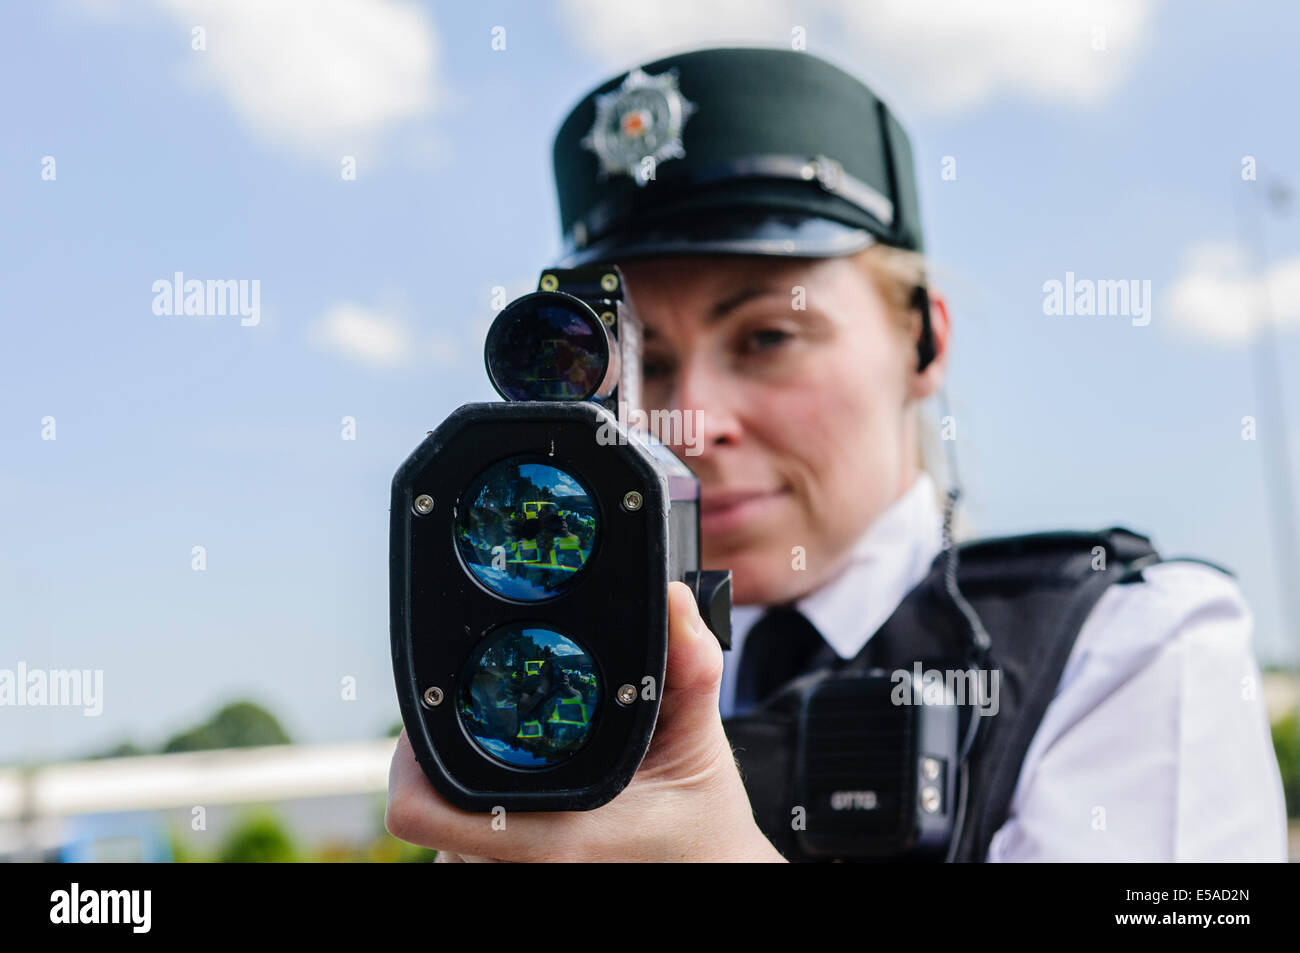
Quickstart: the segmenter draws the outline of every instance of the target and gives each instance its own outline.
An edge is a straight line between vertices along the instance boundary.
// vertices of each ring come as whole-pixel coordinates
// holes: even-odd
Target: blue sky
[[[578,97],[609,74],[672,48],[737,40],[787,46],[800,26],[809,50],[852,69],[894,104],[914,137],[928,249],[951,299],[956,331],[950,390],[974,533],[1122,524],[1152,534],[1164,553],[1205,555],[1236,570],[1257,617],[1256,645],[1264,661],[1294,661],[1300,633],[1285,634],[1271,547],[1264,470],[1272,442],[1285,442],[1300,474],[1300,386],[1284,377],[1288,433],[1256,401],[1243,290],[1260,273],[1273,291],[1279,366],[1300,368],[1300,208],[1260,214],[1267,260],[1242,243],[1236,208],[1261,208],[1264,180],[1278,175],[1300,190],[1300,131],[1294,121],[1300,12],[1278,4],[1099,2],[1044,12],[1021,0],[990,0],[975,21],[967,3],[697,2],[642,6],[584,1],[464,4],[339,1],[298,17],[298,3],[58,0],[5,6],[0,16],[0,182],[3,342],[0,346],[0,667],[103,668],[105,713],[5,709],[0,758],[72,756],[128,738],[151,745],[236,696],[261,700],[304,742],[372,737],[396,719],[387,634],[387,502],[393,470],[455,405],[492,398],[478,352],[496,287],[523,293],[560,249],[549,167],[552,132]],[[261,321],[154,315],[152,283],[180,271],[190,278],[259,280]],[[1078,277],[1152,281],[1152,322],[1043,315],[1043,283]],[[1255,156],[1260,181],[1242,181],[1242,157]],[[1241,417],[1257,417],[1258,440],[1241,440]],[[356,180],[341,177],[342,156],[356,157]],[[205,547],[206,570],[191,569],[193,546]],[[356,679],[356,701],[341,700],[343,678]],[[956,179],[941,177],[944,156],[956,159]],[[45,417],[55,418],[56,440],[41,439]],[[492,49],[493,27],[504,27],[505,50]],[[345,416],[355,420],[355,440],[342,440]]]

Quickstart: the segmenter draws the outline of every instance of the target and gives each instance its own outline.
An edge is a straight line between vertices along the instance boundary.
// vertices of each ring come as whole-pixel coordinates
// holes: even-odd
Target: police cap
[[[663,58],[613,78],[584,97],[563,122],[554,143],[554,167],[565,247],[564,267],[654,255],[745,254],[822,258],[850,254],[877,242],[919,251],[923,245],[910,141],[889,109],[862,82],[839,68],[807,53],[775,49],[726,48],[694,51]]]

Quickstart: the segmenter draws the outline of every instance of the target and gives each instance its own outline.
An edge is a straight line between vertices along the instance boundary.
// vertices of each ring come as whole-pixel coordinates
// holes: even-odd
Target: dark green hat
[[[863,83],[842,70],[805,52],[739,48],[694,51],[661,59],[609,80],[585,97],[563,122],[554,144],[554,166],[566,255],[563,266],[669,254],[749,254],[827,258],[856,252],[876,242],[921,251],[922,243],[914,171],[909,139],[889,110]]]

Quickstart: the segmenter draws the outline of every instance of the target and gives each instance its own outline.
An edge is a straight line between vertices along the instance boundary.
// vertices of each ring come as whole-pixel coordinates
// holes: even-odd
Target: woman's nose
[[[684,444],[686,452],[692,456],[706,453],[709,448],[736,444],[744,430],[736,410],[737,390],[734,382],[705,361],[698,359],[687,363],[679,369],[675,382],[675,408],[682,412],[682,422],[677,435],[671,440],[660,437],[673,446]]]

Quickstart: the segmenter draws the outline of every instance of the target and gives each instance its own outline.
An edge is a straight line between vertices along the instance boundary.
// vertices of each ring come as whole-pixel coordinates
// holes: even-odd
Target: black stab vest
[[[984,861],[993,835],[1004,824],[1026,751],[1054,694],[1077,636],[1092,609],[1111,585],[1142,583],[1141,568],[1161,561],[1148,539],[1120,527],[1098,532],[1055,532],[973,541],[959,546],[958,583],[964,596],[978,614],[992,642],[990,665],[1001,671],[997,715],[986,715],[970,757],[967,814],[955,856],[958,862]],[[791,822],[794,793],[793,769],[799,693],[783,688],[752,713],[724,721],[760,828],[787,859],[802,860]],[[924,669],[964,669],[970,662],[967,622],[944,588],[945,553],[939,554],[925,578],[905,597],[856,658],[833,665],[839,671],[912,669],[918,661]]]

